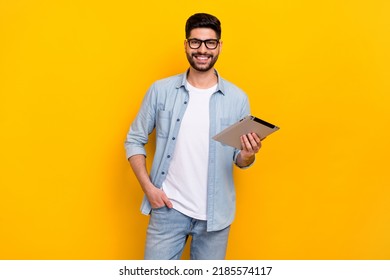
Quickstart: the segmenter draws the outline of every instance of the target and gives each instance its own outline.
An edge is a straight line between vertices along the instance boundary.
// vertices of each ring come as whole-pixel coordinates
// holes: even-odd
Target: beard
[[[218,59],[219,53],[214,56],[215,55],[198,53],[199,52],[190,53],[186,52],[187,59],[192,68],[193,68],[198,71],[202,72],[206,72],[213,68],[215,64]],[[197,59],[197,57],[207,57],[204,62]]]

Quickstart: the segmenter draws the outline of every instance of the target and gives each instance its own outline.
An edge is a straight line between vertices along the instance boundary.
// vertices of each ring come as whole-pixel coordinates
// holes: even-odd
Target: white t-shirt
[[[211,95],[215,92],[217,85],[207,89],[199,89],[194,87],[187,82],[187,87],[189,91],[189,99],[188,106],[183,117],[169,169],[165,180],[162,185],[164,191],[173,204],[173,208],[182,213],[190,217],[201,220],[207,220],[207,183],[208,169],[209,147],[210,136],[209,135],[209,102]]]

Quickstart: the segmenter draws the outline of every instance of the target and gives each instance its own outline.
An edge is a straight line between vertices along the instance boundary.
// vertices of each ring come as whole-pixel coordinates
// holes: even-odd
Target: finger
[[[258,151],[262,146],[261,138],[255,133],[252,133],[252,137],[253,137],[255,141],[257,146],[258,146]]]
[[[244,150],[248,152],[253,152],[253,149],[251,144],[249,140],[247,135],[242,135],[241,137],[241,141],[243,149]]]
[[[173,207],[172,203],[166,195],[167,194],[163,193],[162,199],[164,203],[168,208],[172,208]]]
[[[257,142],[253,136],[252,133],[249,133],[247,136],[248,141],[251,146],[251,149],[254,151],[256,151],[258,147],[258,143]]]
[[[257,134],[255,133],[249,133],[248,136],[249,141],[251,145],[253,152],[256,153],[260,150],[261,146],[261,141]]]
[[[244,140],[244,136],[240,136],[241,146],[241,150],[246,150],[246,145]]]
[[[255,140],[258,145],[261,141],[260,137],[255,133],[253,133],[251,134],[254,139]]]
[[[255,133],[249,133],[248,136],[249,140],[251,141],[252,145],[256,145],[254,144],[258,145],[261,141],[261,140],[257,134]]]
[[[165,202],[165,205],[169,208],[173,208],[173,205],[169,199],[168,198]]]

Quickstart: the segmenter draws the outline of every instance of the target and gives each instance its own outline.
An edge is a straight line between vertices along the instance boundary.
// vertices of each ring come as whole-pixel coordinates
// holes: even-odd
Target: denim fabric
[[[181,256],[188,237],[190,234],[192,238],[190,249],[190,260],[220,260],[225,258],[229,231],[231,226],[219,231],[207,232],[206,226],[206,221],[194,219],[183,214],[174,209],[170,209],[166,207],[156,209],[152,209],[147,234],[145,250],[145,260],[178,260]]]
[[[244,92],[231,83],[218,76],[218,85],[216,91],[210,98],[210,131],[209,154],[208,169],[207,190],[207,231],[215,231],[223,229],[230,225],[234,219],[235,211],[235,192],[232,173],[233,165],[240,151],[210,138],[250,113],[248,98]],[[156,132],[156,147],[150,175],[151,181],[156,187],[161,188],[169,167],[182,119],[189,101],[189,94],[186,85],[186,73],[185,73],[157,81],[150,87],[145,96],[138,114],[130,127],[125,143],[126,154],[127,158],[137,154],[147,155],[144,146],[148,142],[149,136],[155,128]],[[150,214],[151,207],[146,197],[144,197],[141,207],[142,214]]]

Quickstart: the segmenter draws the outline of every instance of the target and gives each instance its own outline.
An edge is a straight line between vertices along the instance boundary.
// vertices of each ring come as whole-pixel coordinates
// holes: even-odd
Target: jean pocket
[[[157,211],[166,210],[164,209],[168,207],[165,205],[160,207],[154,208],[152,208],[153,213],[154,212]]]

